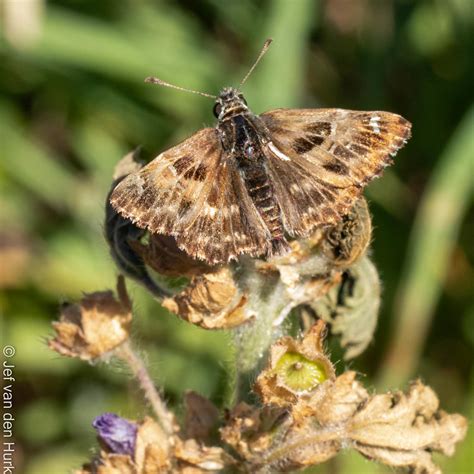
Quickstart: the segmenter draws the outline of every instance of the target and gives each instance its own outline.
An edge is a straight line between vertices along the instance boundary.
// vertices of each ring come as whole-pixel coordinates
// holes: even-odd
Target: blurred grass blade
[[[275,41],[266,56],[256,70],[254,79],[248,82],[254,86],[250,91],[249,96],[252,105],[257,113],[267,109],[279,107],[297,107],[305,75],[305,53],[307,53],[307,40],[311,29],[317,21],[316,14],[318,10],[317,3],[310,0],[289,1],[285,0],[276,0],[269,3],[270,9],[269,16],[265,30],[266,37],[270,37]]]
[[[60,161],[55,159],[28,135],[22,128],[14,113],[10,112],[9,108],[1,106],[0,111],[0,119],[2,126],[2,154],[0,164],[0,169],[13,179],[21,184],[57,210],[64,209],[72,192],[76,188],[74,176]]]
[[[381,386],[398,386],[406,381],[414,372],[428,332],[449,262],[450,256],[456,243],[458,232],[470,200],[473,187],[474,153],[474,105],[467,113],[459,125],[447,147],[442,155],[423,196],[412,232],[408,252],[395,306],[394,324],[395,328],[393,338],[388,350],[379,381]]]

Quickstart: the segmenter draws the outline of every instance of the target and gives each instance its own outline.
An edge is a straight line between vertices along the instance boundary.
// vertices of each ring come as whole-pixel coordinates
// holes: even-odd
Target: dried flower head
[[[257,460],[271,447],[278,435],[278,427],[287,421],[286,411],[282,408],[269,406],[257,407],[251,406],[244,402],[241,402],[226,414],[226,423],[220,430],[222,440],[233,448],[243,459],[249,460]]]
[[[334,456],[344,447],[351,447],[368,457],[393,467],[402,466],[410,468],[415,472],[436,474],[440,472],[432,460],[432,451],[438,451],[448,455],[453,454],[456,444],[466,435],[467,419],[457,414],[448,414],[439,409],[439,402],[433,390],[418,381],[412,384],[407,394],[401,392],[372,395],[357,381],[355,372],[348,371],[336,378],[332,367],[322,348],[324,325],[320,320],[299,342],[287,336],[271,346],[270,363],[257,379],[256,390],[264,403],[262,409],[240,404],[230,413],[225,427],[221,428],[222,439],[231,446],[245,459],[250,472],[264,468],[269,471],[288,472],[324,462]],[[272,423],[262,422],[269,404],[282,410]],[[321,365],[312,365],[317,360]]]
[[[129,336],[129,330],[132,317],[130,302],[126,293],[123,279],[119,278],[118,287],[119,300],[116,299],[111,291],[99,292],[88,294],[77,304],[66,305],[62,309],[59,322],[53,322],[53,327],[57,335],[48,341],[48,347],[64,356],[75,357],[85,360],[92,360],[105,355],[127,340]]]
[[[268,366],[258,377],[255,389],[265,403],[286,406],[294,404],[303,396],[307,396],[324,381],[334,379],[335,375],[334,369],[330,361],[324,353],[322,345],[325,331],[325,323],[319,320],[305,335],[302,339],[298,341],[290,337],[283,337],[271,346]]]

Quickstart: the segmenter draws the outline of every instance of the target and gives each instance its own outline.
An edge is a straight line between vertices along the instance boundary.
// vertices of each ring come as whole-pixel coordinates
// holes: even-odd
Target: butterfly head
[[[243,95],[239,90],[232,87],[223,88],[216,99],[213,111],[214,115],[220,120],[224,120],[231,117],[248,111],[247,103]]]

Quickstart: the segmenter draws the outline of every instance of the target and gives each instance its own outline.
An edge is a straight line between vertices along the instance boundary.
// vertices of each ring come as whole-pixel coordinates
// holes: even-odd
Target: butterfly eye
[[[239,95],[239,99],[243,102],[243,104],[247,106],[247,102],[243,95]]]
[[[216,118],[218,118],[222,110],[222,108],[221,104],[217,102],[217,104],[216,102],[213,109],[213,113]]]

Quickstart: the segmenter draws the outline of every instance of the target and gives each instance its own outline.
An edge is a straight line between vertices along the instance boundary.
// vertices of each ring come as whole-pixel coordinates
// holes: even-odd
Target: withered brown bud
[[[138,473],[149,474],[163,472],[167,472],[171,465],[170,452],[170,448],[172,441],[165,434],[160,426],[151,417],[146,417],[139,425],[137,435],[134,460]]]
[[[276,432],[275,427],[284,422],[285,416],[285,412],[282,408],[265,406],[261,408],[254,407],[243,402],[241,402],[228,413],[226,417],[226,425],[220,429],[221,439],[229,445],[245,459],[251,459],[256,458],[270,448],[273,442]]]
[[[185,404],[185,426],[184,433],[186,438],[193,438],[199,441],[206,442],[210,440],[212,433],[216,428],[219,420],[219,411],[217,408],[211,401],[195,392],[190,391],[185,394],[184,402]]]
[[[365,253],[370,242],[372,228],[370,214],[366,200],[364,198],[360,198],[346,215],[342,217],[338,224],[327,229],[324,233],[324,237],[321,241],[321,250],[338,266],[347,267],[356,261]]]
[[[66,305],[62,309],[59,321],[52,323],[56,336],[48,341],[48,347],[62,355],[79,358],[85,360],[92,360],[104,356],[128,339],[130,326],[132,317],[130,303],[124,287],[123,279],[119,279],[118,290],[120,300],[116,299],[111,291],[99,292],[88,294],[77,304]]]
[[[230,269],[222,266],[219,270],[194,277],[189,285],[180,293],[172,298],[166,298],[163,302],[163,306],[183,319],[207,329],[232,328],[245,322],[248,317],[241,308],[246,303],[246,298],[237,287]]]

